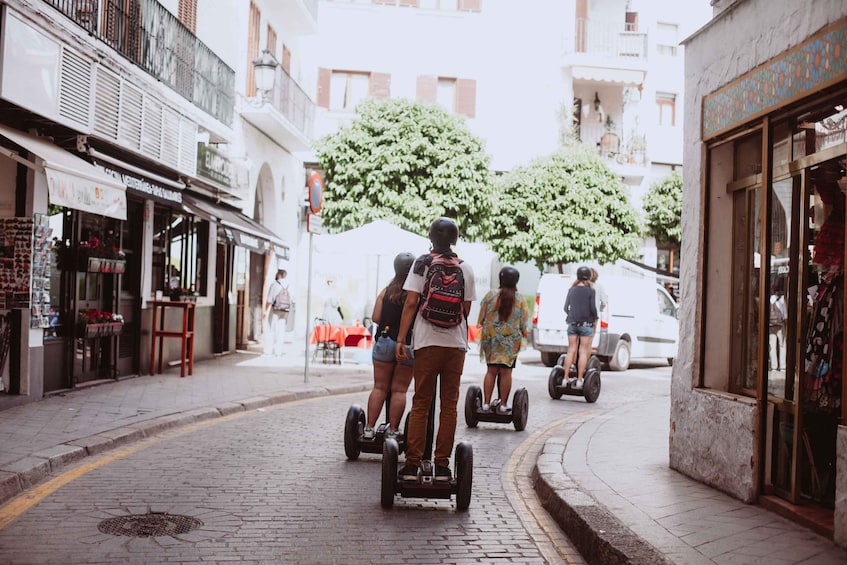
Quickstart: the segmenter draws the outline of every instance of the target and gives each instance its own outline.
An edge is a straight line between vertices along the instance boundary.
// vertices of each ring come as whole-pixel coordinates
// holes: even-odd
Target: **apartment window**
[[[196,35],[197,2],[197,0],[179,0],[178,11],[178,18],[192,33]]]
[[[453,113],[456,109],[456,80],[449,78],[439,78],[437,83],[436,98],[435,102],[447,110]]]
[[[657,40],[657,53],[662,56],[676,56],[679,42],[678,33],[678,25],[676,24],[658,22],[656,30]]]
[[[183,288],[202,295],[207,295],[206,288],[208,257],[208,245],[209,223],[191,215],[167,207],[156,205],[154,209],[153,260],[151,283],[151,294],[160,290],[167,294],[176,289]]]
[[[658,125],[671,127],[675,126],[675,105],[676,95],[668,93],[657,93],[656,101],[658,109]]]
[[[368,97],[369,89],[369,77],[368,73],[337,71],[332,71],[330,86],[330,108],[336,110],[353,110],[357,105]]]

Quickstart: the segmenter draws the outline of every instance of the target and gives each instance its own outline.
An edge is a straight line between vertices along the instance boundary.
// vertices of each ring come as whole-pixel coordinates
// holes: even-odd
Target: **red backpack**
[[[464,275],[460,265],[463,261],[453,254],[442,255],[433,253],[429,257],[429,264],[426,272],[422,295],[422,301],[419,310],[421,316],[434,325],[446,328],[455,327],[462,322],[464,315],[463,307],[465,282]]]

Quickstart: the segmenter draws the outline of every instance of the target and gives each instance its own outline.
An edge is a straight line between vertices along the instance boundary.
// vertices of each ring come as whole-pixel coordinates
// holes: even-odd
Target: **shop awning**
[[[628,86],[637,86],[643,84],[645,77],[645,72],[641,70],[584,66],[572,66],[572,78],[580,80],[587,80],[601,82],[617,83]]]
[[[288,253],[288,247],[279,237],[266,227],[238,211],[210,203],[185,193],[183,200],[185,207],[201,216],[212,216],[227,231],[232,233],[234,242],[238,245],[259,253],[270,253],[272,244],[278,255],[284,248],[286,257]]]
[[[3,154],[36,171],[43,171],[47,177],[49,200],[53,204],[76,209],[121,220],[127,220],[126,186],[88,162],[57,146],[48,140],[0,125],[0,136],[41,159],[43,163],[43,167],[10,151]]]

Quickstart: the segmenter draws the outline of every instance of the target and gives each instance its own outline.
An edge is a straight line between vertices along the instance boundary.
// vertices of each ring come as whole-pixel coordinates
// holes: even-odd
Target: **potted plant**
[[[78,333],[81,337],[90,338],[104,337],[121,334],[124,320],[122,315],[106,311],[102,311],[95,309],[87,309],[79,312],[77,321],[78,325]]]

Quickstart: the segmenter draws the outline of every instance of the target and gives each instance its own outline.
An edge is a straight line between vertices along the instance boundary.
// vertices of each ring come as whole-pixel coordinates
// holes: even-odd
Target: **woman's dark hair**
[[[397,304],[404,304],[407,293],[402,288],[415,257],[411,253],[403,252],[396,256],[393,263],[395,275],[387,287],[385,295],[390,302]]]
[[[505,323],[511,315],[515,305],[516,288],[512,287],[501,286],[499,291],[498,302],[498,315],[500,323]]]

